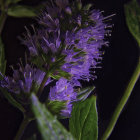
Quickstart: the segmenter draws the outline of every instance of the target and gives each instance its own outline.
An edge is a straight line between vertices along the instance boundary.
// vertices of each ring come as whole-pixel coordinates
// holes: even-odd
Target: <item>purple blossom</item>
[[[50,1],[52,2],[49,6],[49,3],[46,8],[47,11],[50,16],[54,18],[55,17],[65,18],[63,16],[64,13],[62,12],[65,11],[68,13],[71,13],[71,10],[69,6],[69,1],[67,0],[56,0],[53,2],[54,1]]]
[[[1,81],[0,82],[0,86],[7,89],[10,92],[18,94],[23,93],[28,93],[30,94],[32,92],[37,92],[38,89],[45,75],[45,72],[42,72],[41,70],[34,68],[33,68],[28,64],[26,64],[25,68],[24,68],[20,66],[19,70],[14,70],[13,73],[13,77],[3,77],[5,78]],[[51,80],[49,79],[46,83],[45,85],[47,85]]]
[[[98,65],[99,63],[102,58],[102,51],[100,51],[100,49],[103,45],[107,46],[108,44],[104,37],[109,31],[109,30],[104,29],[108,26],[103,22],[104,19],[101,12],[99,11],[93,10],[89,16],[93,23],[93,25],[88,24],[90,23],[85,23],[86,25],[86,27],[79,29],[80,30],[74,29],[72,32],[68,31],[66,32],[66,36],[65,41],[68,47],[73,46],[79,49],[84,52],[85,52],[85,55],[82,57],[78,59],[81,61],[77,61],[76,64],[72,65],[68,64],[63,64],[65,65],[61,68],[64,70],[68,72],[68,71],[77,79],[87,80],[92,79],[94,80],[96,77],[95,75],[91,73],[90,69],[98,67]],[[69,54],[68,54],[66,58],[66,60],[69,59],[69,61],[75,62],[75,58],[74,60],[72,57],[75,55]],[[71,58],[70,60],[69,57],[71,57]]]
[[[60,21],[64,21],[62,19],[58,17],[58,14],[55,16],[48,12],[43,14],[39,21],[39,23],[45,25],[45,28],[42,29],[38,31],[36,35],[32,36],[29,33],[27,40],[24,41],[24,44],[28,46],[30,53],[34,55],[39,55],[38,44],[45,54],[47,56],[50,50],[53,55],[54,53],[53,58],[51,58],[52,62],[55,62],[56,58],[55,57],[55,53],[57,53],[59,48],[61,47],[62,42],[61,40],[63,39],[65,43],[65,47],[61,54],[62,54],[66,55],[65,62],[61,67],[62,70],[67,72],[71,74],[71,79],[78,83],[78,80],[85,80],[89,81],[90,79],[94,80],[96,77],[90,69],[93,68],[97,68],[99,63],[102,58],[102,51],[100,51],[100,48],[104,45],[108,45],[108,44],[107,40],[106,42],[104,36],[110,31],[106,29],[107,25],[107,24],[104,23],[104,18],[101,12],[97,10],[92,10],[91,12],[85,13],[87,12],[83,13],[86,15],[87,13],[88,20],[84,20],[82,16],[82,15],[77,14],[73,19],[69,19],[68,23],[68,27],[70,23],[70,22],[74,21],[78,25],[74,26],[73,30],[62,31],[63,26],[62,28],[60,25]],[[61,9],[59,15],[63,14],[61,10],[66,8],[70,10],[68,7],[68,2],[64,3],[60,0],[58,0],[57,2],[56,0],[56,5]],[[75,48],[79,49],[79,51],[74,51],[74,47]],[[77,55],[80,53],[85,53],[81,55]],[[46,7],[50,10],[52,8]],[[59,5],[58,1],[60,1]],[[50,35],[51,32],[51,37]]]
[[[22,43],[27,46],[30,52],[30,55],[33,56],[37,56],[41,57],[42,54],[40,53],[43,53],[47,55],[49,52],[53,53],[53,54],[57,52],[58,48],[59,48],[61,43],[60,36],[60,31],[54,32],[50,34],[47,30],[42,30],[44,29],[36,31],[34,35],[31,35],[29,31],[28,30],[27,35],[25,39],[26,40],[22,40]]]
[[[60,29],[59,24],[59,19],[58,18],[54,19],[53,19],[49,13],[48,15],[45,11],[40,17],[38,21],[39,24],[44,25],[45,29],[50,33],[51,32],[56,32]]]
[[[49,100],[54,101],[66,101],[66,104],[65,109],[61,110],[61,115],[66,117],[70,117],[70,116],[72,109],[72,102],[75,101],[76,101],[77,94],[74,90],[73,87],[75,86],[73,85],[65,79],[64,78],[60,78],[56,83],[56,86],[50,88],[49,99]]]
[[[44,26],[46,30],[50,33],[51,32],[56,32],[61,28],[60,25],[61,27],[60,21],[61,19],[65,19],[65,15],[66,14],[64,13],[71,14],[71,8],[67,5],[69,5],[69,1],[67,0],[56,0],[53,2],[52,0],[50,4],[49,2],[46,7],[46,11],[42,13],[43,14],[39,17],[38,22],[40,24]],[[65,13],[63,12],[65,11]]]
[[[64,61],[62,61],[62,64],[58,64],[58,67],[51,74],[57,73],[57,70],[62,69],[62,70],[71,74],[71,83],[76,83],[77,86],[81,86],[78,80],[85,80],[89,81],[90,79],[94,80],[96,77],[93,70],[99,66],[100,61],[102,57],[103,52],[100,50],[103,45],[107,46],[108,42],[105,40],[105,36],[110,32],[105,28],[110,27],[104,22],[104,18],[101,12],[97,10],[88,11],[81,7],[81,13],[76,10],[76,6],[70,7],[69,6],[68,0],[66,1],[61,0],[57,0],[47,7],[46,10],[39,19],[38,22],[44,26],[40,29],[32,37],[29,32],[27,38],[23,43],[29,48],[30,54],[34,56],[41,57],[41,61],[43,58],[43,62],[42,66],[49,69],[50,63],[53,65],[52,63],[56,64],[55,61],[60,58],[64,55],[66,56]],[[75,9],[75,15],[73,13]]]

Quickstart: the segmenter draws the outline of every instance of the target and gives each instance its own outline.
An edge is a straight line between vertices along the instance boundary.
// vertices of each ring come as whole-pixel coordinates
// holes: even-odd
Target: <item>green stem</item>
[[[26,127],[30,121],[31,120],[27,117],[29,116],[24,116],[24,118],[17,133],[14,139],[15,140],[20,140],[23,134]]]
[[[113,128],[114,128],[117,121],[127,101],[135,85],[135,84],[137,81],[140,75],[140,56],[135,70],[131,78],[125,91],[124,94],[115,110],[107,128],[101,139],[102,140],[107,140],[113,130]]]
[[[4,11],[2,11],[0,17],[0,37],[2,32],[6,19],[7,19],[7,13]]]
[[[43,79],[41,84],[37,93],[37,96],[40,97],[45,85],[47,80],[48,80],[49,74],[49,72],[47,72]]]

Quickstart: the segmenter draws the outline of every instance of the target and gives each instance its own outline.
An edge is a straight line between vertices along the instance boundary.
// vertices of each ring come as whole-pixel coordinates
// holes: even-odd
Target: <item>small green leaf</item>
[[[5,72],[6,66],[5,54],[4,50],[4,46],[0,37],[0,71],[4,76]]]
[[[77,99],[79,100],[83,100],[84,101],[90,94],[95,88],[94,86],[90,86],[92,87],[88,87],[81,89],[80,90],[78,93]]]
[[[47,69],[43,70],[45,69],[42,67],[44,63],[42,59],[40,57],[36,56],[32,57],[31,58],[31,62],[34,64],[40,69],[44,71]]]
[[[2,92],[4,96],[9,102],[10,103],[15,107],[19,109],[20,111],[24,113],[25,111],[25,110],[22,106],[22,105],[17,102],[11,95],[11,93],[8,93],[5,89],[1,88],[0,89]]]
[[[78,10],[81,10],[82,6],[82,4],[80,0],[77,0],[77,6]]]
[[[55,75],[52,71],[52,73],[50,73],[50,77],[51,77],[58,80],[62,77],[66,78],[67,79],[68,79],[72,76],[67,72],[63,71],[60,69],[54,72],[56,73]]]
[[[70,131],[77,140],[97,140],[98,136],[98,121],[96,105],[96,98],[97,97],[93,96],[92,97],[78,103],[75,103],[75,106],[74,104],[71,116],[72,115],[69,122]]]
[[[88,11],[92,6],[92,4],[87,4],[86,7],[85,5],[83,9]]]
[[[66,102],[62,101],[48,101],[47,99],[46,106],[50,112],[54,115],[59,115],[62,109],[64,109],[66,105]]]
[[[140,45],[140,7],[136,0],[133,0],[131,1],[127,4],[124,6],[125,10],[126,22],[129,29],[131,33],[134,37],[138,43],[139,47]]]
[[[41,104],[38,100],[36,96],[33,93],[31,97],[32,105],[32,110],[34,114],[37,119],[37,122],[39,130],[42,136],[43,140],[74,140],[71,134],[68,132],[66,130],[56,118],[57,117],[55,117],[49,112],[45,106],[46,105]]]
[[[57,69],[61,69],[60,68],[65,62],[66,55],[60,55],[60,57],[59,55],[54,63],[52,63],[51,68],[52,72],[53,71]]]
[[[18,17],[33,17],[37,16],[37,12],[36,8],[34,8],[30,6],[27,6],[23,5],[25,6],[21,5],[15,5],[11,7],[8,9],[8,14],[9,16]]]

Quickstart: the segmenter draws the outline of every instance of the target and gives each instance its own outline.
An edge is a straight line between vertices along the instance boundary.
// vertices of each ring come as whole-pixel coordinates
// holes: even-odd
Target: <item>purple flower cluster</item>
[[[76,100],[77,94],[74,90],[73,85],[67,80],[63,78],[61,78],[56,82],[56,86],[52,87],[51,87],[49,95],[49,100],[54,101],[66,101],[66,104],[65,109],[61,110],[61,115],[66,117],[70,117],[70,116],[72,109],[72,102]]]
[[[104,23],[104,18],[101,12],[97,10],[88,10],[84,7],[80,7],[77,11],[77,6],[74,4],[70,7],[68,0],[56,0],[46,7],[46,12],[43,13],[38,20],[39,25],[40,23],[40,27],[37,31],[33,26],[34,34],[33,36],[27,29],[27,35],[23,43],[28,48],[32,62],[39,69],[33,68],[27,64],[24,69],[21,66],[19,70],[14,70],[13,78],[9,77],[5,77],[3,81],[1,81],[1,86],[8,89],[11,92],[18,93],[31,93],[32,91],[37,92],[42,81],[45,75],[45,73],[49,72],[49,78],[57,78],[56,86],[50,88],[49,100],[54,101],[66,101],[65,109],[61,110],[61,115],[66,117],[70,117],[71,112],[72,108],[72,102],[77,100],[77,94],[74,89],[78,86],[82,87],[79,80],[84,80],[89,81],[90,79],[95,80],[96,76],[91,68],[97,68],[99,63],[102,58],[102,51],[100,50],[103,45],[107,47],[108,43],[105,39],[105,35],[109,33],[108,25]],[[68,78],[66,77],[66,73],[71,76]],[[60,74],[61,71],[61,75],[58,78],[55,76]],[[44,86],[51,80],[49,79]]]
[[[15,93],[17,94],[26,93],[30,94],[32,92],[37,92],[38,89],[44,77],[45,73],[38,69],[34,68],[34,69],[28,64],[27,63],[24,69],[21,65],[19,69],[20,70],[14,70],[13,73],[13,77],[9,77],[7,75],[7,77],[5,76],[3,80],[2,80],[0,84],[1,86],[2,87],[8,89],[9,92]],[[46,85],[51,81],[49,78],[45,85]]]
[[[81,61],[77,61],[77,65],[71,65],[70,69],[69,70],[69,65],[64,64],[62,67],[62,69],[68,72],[68,71],[72,74],[74,78],[79,79],[85,80],[89,81],[90,79],[94,80],[96,76],[89,70],[92,68],[96,68],[100,62],[99,60],[102,59],[102,51],[100,51],[100,50],[103,45],[105,46],[109,45],[108,44],[107,40],[106,42],[104,37],[108,32],[109,34],[109,30],[106,30],[107,26],[103,21],[104,19],[101,12],[96,10],[92,10],[89,15],[90,20],[93,22],[93,25],[91,25],[87,22],[83,23],[87,26],[83,28],[80,28],[78,31],[76,27],[76,29],[72,31],[68,31],[66,32],[66,36],[65,40],[68,47],[73,46],[79,49],[87,54],[79,58],[80,60]],[[66,60],[69,59],[69,61],[72,60],[72,54],[68,54],[66,58]],[[79,19],[80,24],[82,20],[83,19]],[[68,58],[71,56],[71,59]]]

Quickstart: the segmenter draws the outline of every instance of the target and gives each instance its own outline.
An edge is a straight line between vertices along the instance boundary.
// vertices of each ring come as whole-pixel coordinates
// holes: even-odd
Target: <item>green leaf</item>
[[[15,5],[11,7],[8,9],[8,14],[9,16],[18,17],[33,17],[37,16],[37,12],[38,12],[35,7],[28,6],[22,5]]]
[[[59,115],[62,109],[64,109],[66,105],[66,102],[64,101],[48,101],[47,99],[46,106],[50,112],[54,115]]]
[[[4,46],[0,37],[0,71],[4,76],[5,72],[6,66],[5,54],[4,50]]]
[[[97,97],[93,96],[92,97],[78,103],[75,103],[75,106],[74,104],[71,116],[72,115],[69,122],[70,131],[77,140],[97,140],[98,136],[98,121],[96,105],[96,98]]]
[[[66,130],[56,118],[57,117],[55,117],[49,112],[45,106],[46,105],[41,104],[38,100],[36,96],[33,93],[31,97],[32,105],[32,110],[34,114],[37,119],[37,121],[38,127],[43,139],[44,140],[73,140],[73,139],[72,135],[68,132]]]
[[[95,88],[94,86],[90,86],[92,87],[88,87],[81,89],[80,90],[78,93],[77,99],[79,100],[83,100],[84,101],[90,94]]]
[[[131,33],[134,37],[138,43],[139,47],[140,45],[140,7],[136,0],[133,0],[124,6],[125,10],[126,22],[129,29]]]
[[[64,71],[60,69],[54,72],[50,73],[50,77],[51,77],[58,80],[62,77],[66,78],[67,79],[68,79],[72,76],[67,72]],[[55,73],[55,74],[54,75],[54,73]]]
[[[25,110],[22,106],[22,105],[17,102],[11,95],[11,93],[8,93],[5,89],[1,88],[0,89],[2,92],[4,96],[9,102],[10,103],[15,107],[19,109],[20,111],[24,113],[25,111]]]

